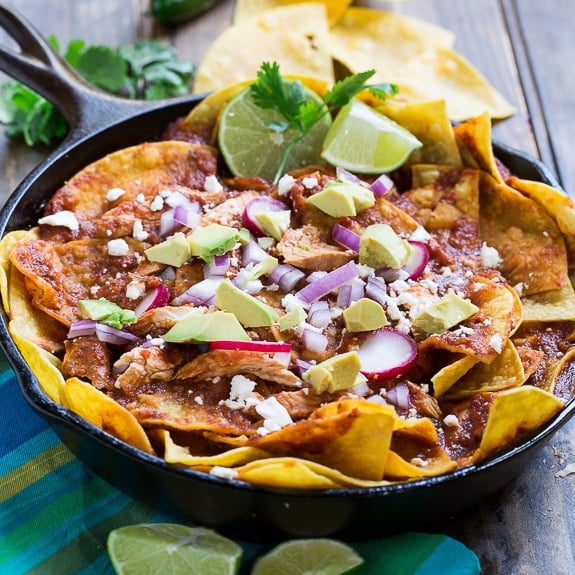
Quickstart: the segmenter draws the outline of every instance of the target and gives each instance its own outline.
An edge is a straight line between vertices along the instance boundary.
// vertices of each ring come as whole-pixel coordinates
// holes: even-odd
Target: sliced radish
[[[417,280],[422,274],[429,261],[429,250],[426,244],[418,241],[409,240],[408,243],[410,244],[412,251],[406,263],[403,268],[409,275],[409,279]]]
[[[280,342],[256,341],[217,340],[210,342],[210,350],[228,350],[249,351],[265,353],[289,353],[291,350],[291,344]]]
[[[282,202],[273,198],[267,196],[263,196],[252,199],[248,202],[244,210],[242,218],[244,224],[255,236],[260,237],[268,235],[262,229],[255,216],[257,214],[275,211],[285,211],[290,209],[289,206]]]
[[[153,308],[165,306],[169,302],[170,293],[167,287],[160,283],[158,286],[145,295],[134,311],[136,316],[138,317],[143,313]]]
[[[393,328],[383,327],[371,334],[361,345],[358,350],[361,367],[360,371],[370,380],[389,380],[406,373],[415,363],[417,356],[417,345],[411,337]]]

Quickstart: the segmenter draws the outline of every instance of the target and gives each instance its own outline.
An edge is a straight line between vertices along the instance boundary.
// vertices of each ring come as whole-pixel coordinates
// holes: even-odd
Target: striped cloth
[[[23,398],[14,374],[0,352],[0,571],[0,575],[113,575],[114,571],[106,551],[106,537],[112,529],[129,524],[153,522],[175,522],[169,516],[157,513],[114,488],[83,466],[59,440],[46,423],[32,411]],[[475,554],[459,542],[446,536],[417,533],[408,533],[376,541],[357,543],[353,545],[366,562],[359,572],[363,575],[475,575],[480,573],[479,561]],[[253,543],[239,542],[245,550],[242,573],[249,574],[249,564],[268,548]]]

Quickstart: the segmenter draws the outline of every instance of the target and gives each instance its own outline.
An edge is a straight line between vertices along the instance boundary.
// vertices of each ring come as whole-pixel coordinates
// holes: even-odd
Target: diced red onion
[[[360,236],[351,230],[340,224],[336,223],[332,230],[332,237],[334,241],[335,241],[347,249],[351,250],[355,252],[359,252],[360,244]]]
[[[305,273],[291,264],[279,264],[269,275],[270,281],[278,285],[283,292],[289,292],[305,277]]]
[[[223,277],[215,277],[213,278],[207,278],[195,284],[183,293],[172,300],[172,305],[179,306],[177,305],[192,304],[198,306],[208,306],[213,304],[215,300],[215,290],[221,281],[223,281]]]
[[[353,281],[350,283],[340,287],[338,291],[337,304],[340,307],[347,308],[354,302],[364,297],[365,291],[363,283],[357,281]]]
[[[263,283],[258,278],[254,278],[252,272],[245,268],[239,270],[237,275],[233,278],[232,283],[241,290],[246,292],[252,295],[259,293],[263,288]]]
[[[116,345],[123,345],[129,343],[138,342],[140,338],[137,336],[127,331],[118,329],[103,323],[98,322],[96,326],[96,335],[100,341]]]
[[[408,410],[410,406],[410,398],[409,389],[406,383],[400,382],[392,388],[386,393],[385,398],[388,402],[404,410]]]
[[[359,346],[358,353],[361,366],[360,370],[369,380],[390,380],[407,372],[415,363],[417,356],[417,345],[411,337],[393,328],[383,327],[374,332]]]
[[[170,294],[168,288],[163,284],[159,284],[158,286],[146,294],[134,311],[137,318],[144,312],[157,307],[162,307],[168,303]]]
[[[348,181],[355,183],[359,183],[362,181],[359,177],[345,169],[339,166],[336,169],[336,175],[337,179],[341,180]]]
[[[390,177],[385,174],[382,174],[372,183],[370,187],[372,191],[377,198],[380,198],[384,196],[390,191],[394,184]]]
[[[262,196],[253,199],[248,202],[244,210],[242,218],[245,226],[257,237],[261,237],[267,235],[260,226],[254,214],[263,213],[273,211],[285,211],[290,209],[289,206],[282,202],[273,198],[266,196]]]
[[[287,368],[289,365],[291,361],[291,352],[278,352],[273,354],[273,359],[279,363],[281,363]]]
[[[312,303],[323,297],[332,291],[337,289],[343,285],[359,277],[359,273],[356,264],[352,261],[330,272],[322,278],[312,283],[307,285],[295,294],[296,297],[305,303]]]
[[[310,351],[317,353],[323,353],[327,348],[328,343],[328,339],[323,333],[310,329],[304,329],[302,335],[302,340],[305,347]]]
[[[377,302],[383,306],[387,304],[387,287],[385,282],[380,278],[372,276],[367,279],[367,283],[365,289],[365,296]]]
[[[328,303],[324,300],[320,300],[311,304],[308,313],[308,322],[313,326],[319,328],[324,328],[328,326],[331,322],[331,315]]]
[[[210,350],[214,350],[218,349],[229,350],[250,351],[264,353],[287,353],[291,352],[291,344],[283,342],[257,341],[229,340],[218,340],[210,342]]]
[[[269,255],[258,243],[254,241],[250,241],[244,246],[243,246],[241,254],[242,264],[246,266],[251,263],[255,264],[259,263],[265,259]]]
[[[199,224],[201,217],[201,213],[199,203],[195,202],[187,205],[178,205],[173,208],[173,217],[174,221],[189,228],[194,228]]]
[[[296,358],[295,362],[298,375],[301,377],[306,371],[308,371],[312,364],[311,363],[306,361],[299,358]]]
[[[68,338],[73,338],[77,337],[94,335],[96,332],[96,326],[97,322],[95,320],[87,319],[83,319],[72,323],[72,324],[67,335]]]
[[[161,237],[165,237],[171,235],[177,231],[182,226],[174,218],[175,208],[172,208],[162,213],[160,217],[159,234]]]
[[[212,257],[212,261],[204,266],[204,278],[210,278],[224,276],[228,270],[230,265],[230,259],[229,254],[225,254],[221,255],[216,255]]]

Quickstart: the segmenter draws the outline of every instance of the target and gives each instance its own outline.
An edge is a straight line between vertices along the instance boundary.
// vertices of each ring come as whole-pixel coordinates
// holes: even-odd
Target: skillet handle
[[[0,3],[0,26],[18,45],[20,53],[0,44],[0,70],[29,87],[52,103],[66,119],[71,126],[66,143],[74,142],[95,130],[112,124],[131,115],[154,107],[153,103],[140,100],[131,100],[111,95],[92,86],[76,73],[50,45],[26,18],[16,10]]]

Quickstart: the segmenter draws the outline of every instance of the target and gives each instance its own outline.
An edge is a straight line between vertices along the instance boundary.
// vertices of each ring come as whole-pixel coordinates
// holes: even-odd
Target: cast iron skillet
[[[440,476],[385,487],[315,491],[278,489],[267,490],[235,481],[224,480],[191,470],[174,467],[157,458],[130,447],[46,398],[40,389],[37,381],[9,335],[6,315],[0,316],[0,342],[17,375],[22,391],[32,408],[45,418],[66,445],[91,469],[114,485],[156,509],[171,513],[178,519],[214,527],[225,533],[259,541],[298,536],[336,536],[349,539],[374,537],[416,528],[458,513],[479,503],[517,476],[549,439],[575,412],[573,401],[535,435],[514,449],[484,462]],[[9,231],[31,227],[35,224],[47,199],[70,177],[89,163],[112,151],[147,140],[157,139],[169,123],[186,114],[200,100],[200,96],[154,103],[134,102],[111,97],[90,87],[71,70],[22,16],[0,4],[0,24],[17,43],[21,53],[0,46],[0,69],[37,91],[55,104],[72,126],[70,134],[60,147],[26,177],[13,193],[0,213],[0,237]],[[542,181],[558,187],[550,172],[538,161],[506,146],[497,143],[496,154],[511,171],[525,178]]]

